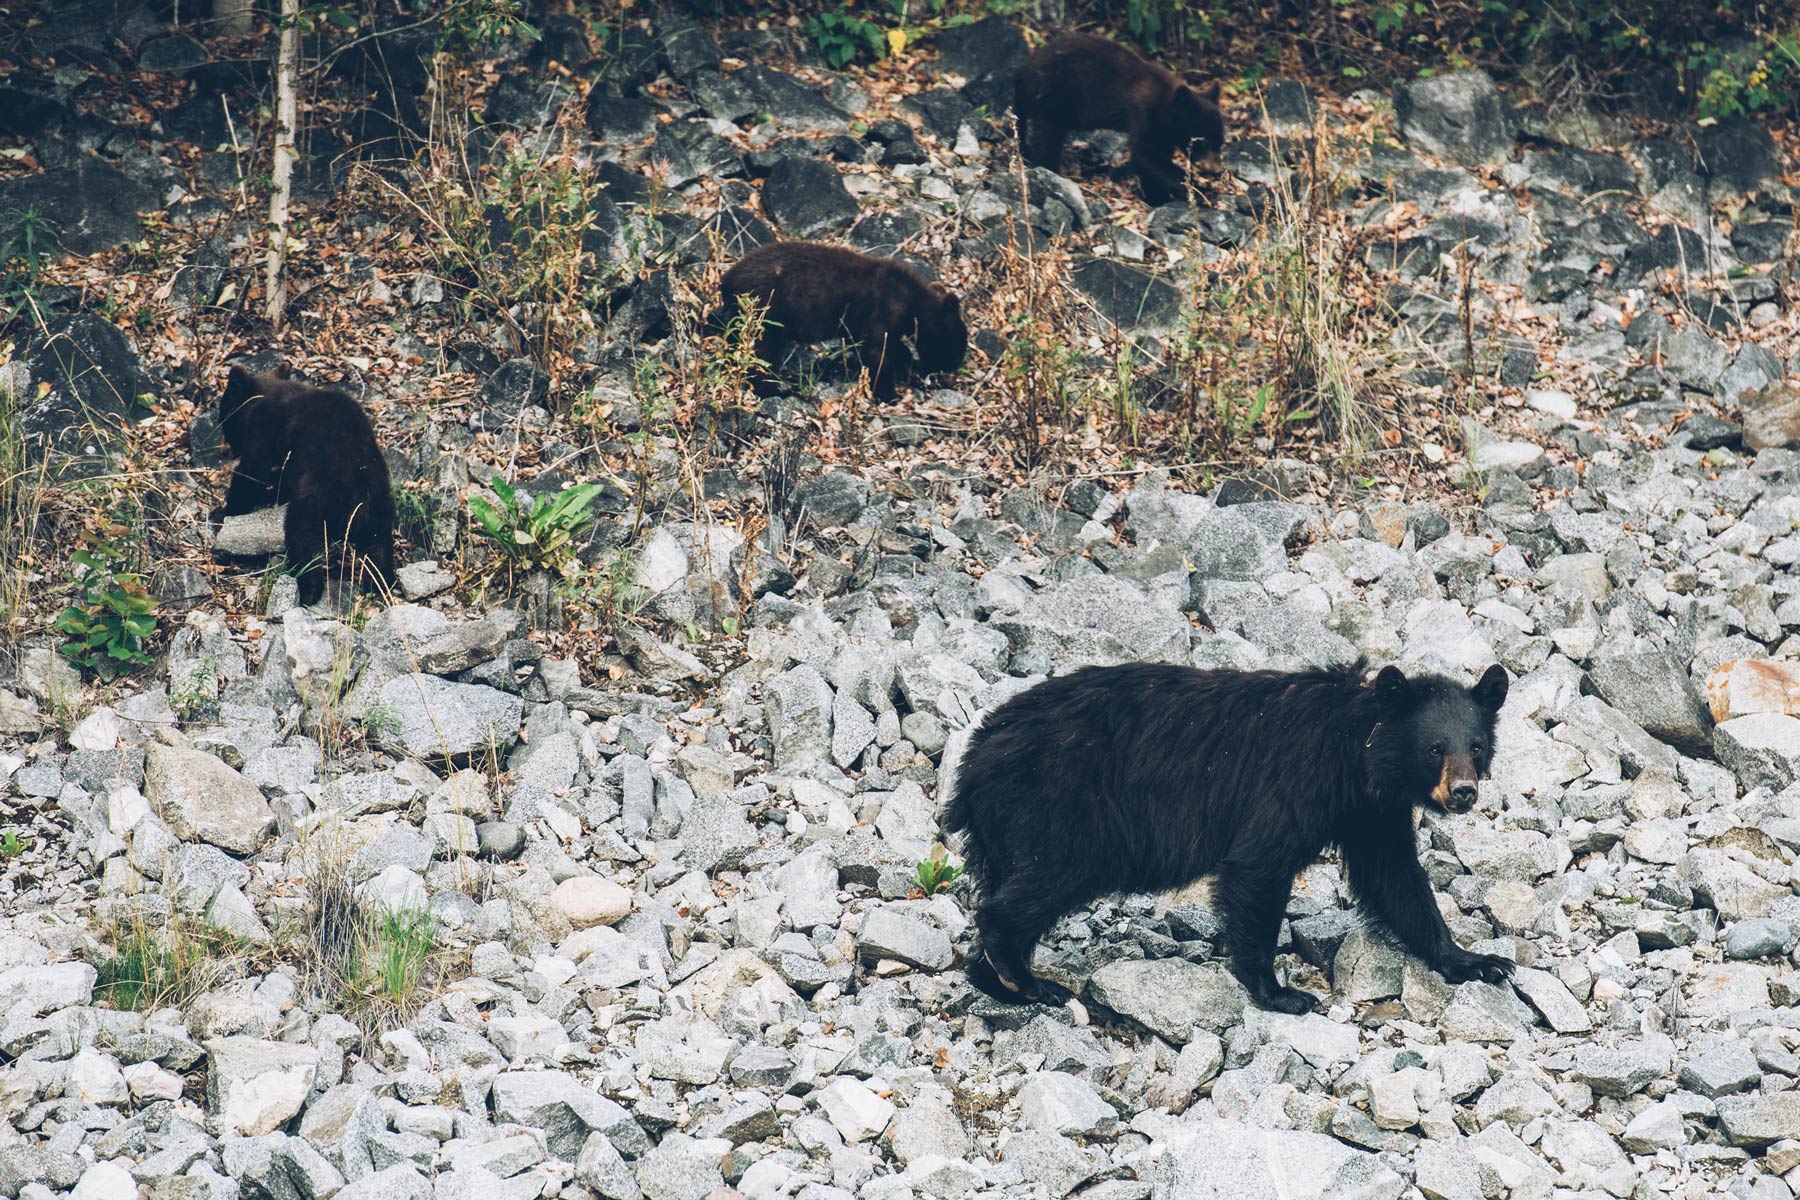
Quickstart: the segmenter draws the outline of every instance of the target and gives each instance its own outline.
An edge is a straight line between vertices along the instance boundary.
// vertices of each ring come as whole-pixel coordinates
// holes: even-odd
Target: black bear
[[[1053,38],[1035,51],[1020,69],[1015,80],[1014,111],[1020,126],[1021,150],[1027,163],[1058,171],[1065,140],[1072,130],[1111,129],[1130,134],[1130,162],[1138,177],[1146,200],[1154,206],[1180,199],[1185,193],[1183,176],[1173,163],[1175,151],[1213,155],[1223,146],[1225,131],[1218,82],[1201,89],[1110,39],[1086,33],[1064,33]]]
[[[224,443],[238,459],[224,504],[212,513],[214,521],[285,502],[284,536],[289,569],[298,575],[300,600],[310,605],[322,597],[327,572],[346,574],[353,564],[347,551],[355,551],[368,580],[385,589],[393,577],[394,508],[387,465],[370,422],[360,405],[345,393],[292,380],[284,368],[272,375],[257,375],[233,366],[217,407]]]
[[[1390,665],[1368,683],[1361,667],[1303,673],[1220,671],[1137,663],[1085,669],[1038,684],[1001,705],[980,722],[957,769],[944,825],[965,835],[965,856],[979,893],[975,916],[983,956],[971,966],[971,980],[1001,999],[1038,999],[1047,993],[1029,974],[1033,945],[1059,916],[1107,893],[1169,890],[1213,874],[1231,968],[1258,1005],[1291,1014],[1309,1010],[1313,996],[1278,983],[1272,959],[1293,878],[1330,843],[1340,848],[1361,907],[1451,982],[1504,979],[1513,965],[1502,957],[1466,952],[1453,941],[1416,853],[1413,808],[1429,804],[1450,812],[1467,812],[1492,753],[1496,716],[1509,689],[1506,672],[1495,665],[1471,688],[1444,678],[1407,676]]]
[[[742,313],[745,301],[753,301],[764,318],[756,355],[773,368],[790,347],[841,337],[856,346],[859,361],[870,373],[875,396],[891,400],[899,378],[910,371],[922,374],[956,370],[966,355],[968,336],[958,297],[938,282],[928,282],[903,262],[870,256],[838,246],[803,242],[777,242],[751,251],[730,268],[721,282],[721,304],[711,321],[719,329]],[[765,390],[774,382],[765,376],[758,389]]]

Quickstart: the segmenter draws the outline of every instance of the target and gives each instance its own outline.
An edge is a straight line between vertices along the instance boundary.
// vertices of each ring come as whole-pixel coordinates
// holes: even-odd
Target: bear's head
[[[1508,676],[1503,668],[1494,664],[1473,687],[1447,679],[1425,676],[1409,678],[1397,667],[1385,666],[1371,685],[1379,719],[1368,739],[1366,761],[1372,789],[1415,806],[1430,805],[1451,813],[1469,812],[1477,800],[1477,785],[1492,761],[1497,716],[1508,692]]]
[[[1222,92],[1217,80],[1203,86],[1189,83],[1176,86],[1169,104],[1170,133],[1177,146],[1186,147],[1190,158],[1196,160],[1217,154],[1225,142],[1225,124],[1220,104]]]
[[[223,439],[228,447],[240,451],[248,442],[247,433],[256,420],[256,411],[262,402],[288,394],[296,388],[286,366],[279,367],[271,374],[259,375],[234,365],[230,368],[225,389],[218,400],[217,414]]]
[[[915,347],[918,369],[927,374],[945,371],[953,371],[961,366],[966,356],[968,333],[961,310],[959,298],[940,282],[928,284],[923,310],[917,314],[917,334]]]

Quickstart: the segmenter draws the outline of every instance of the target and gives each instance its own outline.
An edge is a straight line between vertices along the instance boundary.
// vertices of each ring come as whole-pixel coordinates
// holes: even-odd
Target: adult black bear
[[[758,248],[742,258],[726,273],[721,284],[721,305],[712,318],[716,328],[737,317],[746,301],[753,300],[764,317],[756,355],[773,368],[790,347],[841,337],[856,345],[859,360],[870,372],[876,397],[892,399],[898,379],[909,371],[926,374],[957,369],[966,355],[968,334],[957,297],[938,282],[927,282],[903,262],[866,255],[839,246],[802,242],[778,242]]]
[[[1450,981],[1503,979],[1513,965],[1502,957],[1467,952],[1453,942],[1416,854],[1412,809],[1429,803],[1450,812],[1468,812],[1492,752],[1496,716],[1509,687],[1504,669],[1492,666],[1473,688],[1438,677],[1409,678],[1390,665],[1368,684],[1360,668],[1300,673],[1219,671],[1139,664],[1085,669],[1041,683],[1004,703],[980,723],[957,769],[945,827],[966,833],[965,854],[979,892],[976,915],[983,953],[970,978],[1002,999],[1035,999],[1043,993],[1028,971],[1031,948],[1057,917],[1106,893],[1169,890],[1213,873],[1232,969],[1259,1005],[1284,1012],[1306,1012],[1315,998],[1277,982],[1273,950],[1294,877],[1330,843],[1340,847],[1362,907]]]
[[[213,521],[285,502],[284,538],[289,569],[298,575],[301,602],[311,604],[322,596],[327,572],[349,574],[352,549],[370,581],[385,588],[393,576],[394,508],[387,465],[368,418],[358,403],[343,392],[291,380],[284,369],[273,375],[256,375],[233,366],[217,407],[225,445],[238,457],[224,504],[213,512]]]
[[[1184,178],[1172,162],[1175,151],[1215,154],[1223,145],[1225,132],[1217,81],[1202,90],[1110,39],[1086,33],[1064,33],[1053,38],[1035,51],[1020,69],[1015,80],[1014,111],[1020,125],[1021,149],[1027,163],[1058,171],[1065,140],[1072,130],[1107,129],[1130,134],[1131,161],[1147,201],[1156,206],[1184,196]]]

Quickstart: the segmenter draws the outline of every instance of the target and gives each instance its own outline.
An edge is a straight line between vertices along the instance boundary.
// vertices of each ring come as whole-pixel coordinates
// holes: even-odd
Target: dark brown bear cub
[[[1166,891],[1212,874],[1230,967],[1259,1006],[1294,1014],[1310,1009],[1315,998],[1278,981],[1272,961],[1293,880],[1328,844],[1338,847],[1363,911],[1447,980],[1500,982],[1513,967],[1505,958],[1463,950],[1451,936],[1417,854],[1412,810],[1429,805],[1454,814],[1470,811],[1493,753],[1496,717],[1509,688],[1505,669],[1493,665],[1475,685],[1387,668],[1366,683],[1359,668],[1294,673],[1225,671],[1137,664],[1085,669],[1040,683],[1000,705],[979,723],[957,768],[944,826],[965,835],[965,854],[979,893],[975,914],[982,952],[970,969],[971,981],[1003,999],[1038,999],[1044,992],[1028,967],[1033,946],[1060,915],[1108,893]]]
[[[284,370],[275,375],[255,375],[233,366],[217,409],[226,447],[238,457],[224,504],[213,513],[213,520],[286,503],[284,532],[288,569],[298,575],[301,602],[311,604],[321,598],[327,573],[366,579],[384,588],[392,578],[394,509],[387,466],[370,421],[358,403],[343,392],[290,380]]]
[[[1065,140],[1072,130],[1109,129],[1130,134],[1131,161],[1147,201],[1154,206],[1182,198],[1185,180],[1172,161],[1176,150],[1195,156],[1216,153],[1224,143],[1224,123],[1219,105],[1220,91],[1216,81],[1203,91],[1106,37],[1070,32],[1055,37],[1035,51],[1016,74],[1014,110],[1020,125],[1021,149],[1027,163],[1058,171]]]
[[[747,300],[753,302],[764,318],[756,355],[773,369],[791,347],[840,337],[855,345],[859,361],[870,373],[875,396],[891,400],[900,377],[910,372],[922,375],[958,369],[966,355],[968,335],[957,297],[939,283],[926,281],[904,263],[862,254],[842,247],[807,242],[780,242],[754,249],[727,272],[721,284],[721,307],[714,315],[715,327],[737,318]],[[757,386],[765,392],[774,381],[766,377]]]

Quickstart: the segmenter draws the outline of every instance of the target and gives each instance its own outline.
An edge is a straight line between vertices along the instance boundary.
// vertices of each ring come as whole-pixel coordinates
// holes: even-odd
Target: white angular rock
[[[256,1136],[277,1130],[300,1111],[311,1089],[318,1066],[319,1052],[313,1047],[233,1035],[206,1042],[208,1057],[207,1091],[209,1114],[220,1137]]]
[[[860,1142],[878,1136],[893,1118],[895,1106],[859,1081],[847,1078],[841,1078],[817,1093],[817,1102],[821,1111],[847,1142]]]

